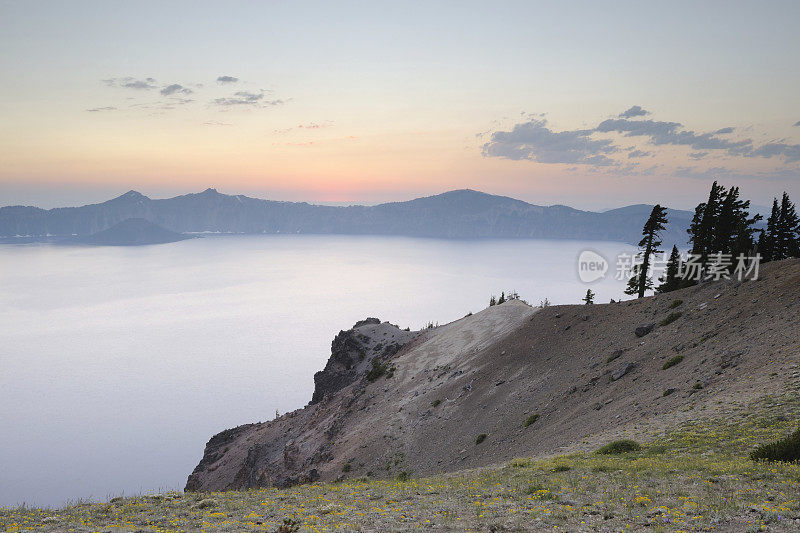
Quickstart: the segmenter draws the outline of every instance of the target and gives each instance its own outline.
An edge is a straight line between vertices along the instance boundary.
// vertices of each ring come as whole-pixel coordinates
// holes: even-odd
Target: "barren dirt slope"
[[[591,447],[599,440],[622,435],[639,438],[668,429],[682,420],[722,414],[733,403],[743,403],[753,398],[800,387],[800,260],[790,260],[763,266],[759,281],[722,281],[634,301],[590,306],[552,306],[538,311],[515,300],[420,334],[392,356],[386,366],[395,370],[371,382],[361,378],[319,402],[270,422],[244,426],[218,434],[208,443],[204,458],[187,482],[187,490],[219,490],[361,476],[394,477],[401,473],[419,475],[481,466],[514,458]],[[640,337],[635,334],[637,327],[655,325],[651,331]],[[662,370],[666,361],[682,356],[675,365]],[[524,428],[525,420],[537,413],[539,419]],[[475,443],[480,434],[487,434],[480,444]],[[673,313],[673,321],[659,325]]]

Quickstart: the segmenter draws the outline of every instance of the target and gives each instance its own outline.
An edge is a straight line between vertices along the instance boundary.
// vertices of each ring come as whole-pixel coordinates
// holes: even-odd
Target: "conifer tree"
[[[624,293],[628,295],[638,295],[640,291],[641,273],[642,271],[641,264],[635,264],[632,269],[632,274],[628,281],[628,283]],[[644,275],[645,290],[653,290],[653,282],[651,277]],[[644,270],[645,274],[648,270]]]
[[[797,214],[795,206],[790,200],[788,194],[784,192],[781,200],[779,217],[776,226],[776,236],[774,246],[774,259],[783,259],[800,255],[800,245],[798,233],[800,233],[800,219]]]
[[[775,246],[777,234],[777,226],[780,215],[780,207],[777,198],[774,198],[771,213],[767,220],[766,229],[761,231],[758,246],[758,250],[765,262],[773,260],[775,253]]]
[[[506,293],[502,292],[500,297],[497,301],[497,303],[498,305],[504,303],[506,300],[505,294]]]
[[[493,306],[496,305],[497,302],[495,296],[493,295],[490,297],[489,306]]]
[[[643,239],[637,244],[640,248],[640,254],[642,258],[642,264],[634,266],[634,275],[629,281],[629,285],[626,294],[638,294],[638,298],[644,297],[645,291],[652,288],[652,280],[648,278],[648,273],[650,265],[650,258],[653,253],[662,253],[658,248],[661,244],[660,232],[665,229],[665,225],[668,221],[666,215],[666,208],[656,204],[644,226],[642,231]],[[627,292],[629,288],[632,292]],[[637,271],[636,266],[639,267]]]
[[[587,291],[585,297],[581,300],[584,301],[586,305],[590,305],[594,303],[594,300],[595,294],[591,289],[587,289]]]
[[[667,262],[664,274],[658,279],[661,283],[655,290],[660,293],[670,292],[678,289],[683,286],[683,281],[680,276],[681,262],[681,258],[677,246],[674,245],[669,258]]]

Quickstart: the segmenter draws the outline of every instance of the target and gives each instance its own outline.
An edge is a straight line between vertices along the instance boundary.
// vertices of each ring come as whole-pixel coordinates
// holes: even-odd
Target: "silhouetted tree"
[[[493,306],[497,304],[497,303],[496,299],[494,295],[493,295],[490,297],[489,306]]]
[[[638,295],[640,291],[640,287],[641,279],[644,278],[644,290],[652,290],[653,286],[652,279],[648,276],[641,276],[642,269],[640,264],[635,264],[632,269],[632,275],[628,281],[628,283],[624,293],[630,295]],[[645,274],[648,270],[644,270]]]
[[[776,197],[774,198],[771,213],[767,220],[766,230],[762,230],[758,243],[758,250],[765,262],[773,260],[775,253],[775,247],[777,235],[777,226],[780,216],[780,206]]]
[[[585,297],[581,300],[584,301],[586,305],[590,305],[594,303],[594,300],[595,294],[591,289],[587,289],[587,291]]]
[[[500,297],[497,301],[497,303],[498,305],[504,303],[506,300],[505,294],[506,293],[502,292]]]
[[[639,253],[642,258],[642,263],[636,266],[640,267],[629,282],[629,287],[633,292],[627,294],[638,294],[638,298],[642,298],[647,290],[652,288],[652,281],[648,276],[651,255],[662,251],[657,248],[662,244],[660,232],[665,229],[665,225],[668,221],[666,215],[666,208],[656,204],[644,226],[642,232],[643,238],[638,244],[640,251]],[[631,282],[635,277],[636,281]]]
[[[674,245],[669,258],[666,264],[665,273],[658,279],[661,283],[656,289],[657,292],[662,293],[674,291],[684,286],[683,280],[680,276],[681,264],[681,258],[677,246]]]
[[[790,200],[788,194],[784,191],[781,202],[779,217],[776,226],[776,234],[774,246],[774,259],[783,259],[800,255],[800,238],[797,233],[800,233],[800,220],[798,217],[795,206]]]

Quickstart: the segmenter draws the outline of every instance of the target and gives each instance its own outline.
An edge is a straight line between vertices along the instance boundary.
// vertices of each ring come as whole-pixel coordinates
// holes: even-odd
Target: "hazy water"
[[[484,308],[490,295],[514,289],[528,302],[578,303],[588,287],[577,280],[576,254],[588,247],[610,257],[633,248],[619,243],[534,240],[495,240],[461,241],[384,237],[320,236],[226,236],[191,240],[167,245],[127,248],[0,244],[0,505],[30,504],[53,505],[80,498],[101,498],[161,489],[181,489],[212,434],[239,424],[263,420],[307,404],[313,390],[313,373],[325,366],[333,335],[370,315],[417,330],[429,321],[445,323]],[[607,280],[592,285],[599,303],[622,296],[623,283],[613,280],[613,270]]]

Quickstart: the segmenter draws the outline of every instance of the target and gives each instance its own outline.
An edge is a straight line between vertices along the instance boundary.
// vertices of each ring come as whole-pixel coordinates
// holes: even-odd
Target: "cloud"
[[[784,142],[769,142],[755,149],[748,155],[754,157],[763,157],[767,158],[772,157],[783,157],[787,163],[792,163],[800,161],[800,145],[796,144],[788,144]]]
[[[160,94],[166,96],[172,95],[176,93],[187,95],[194,93],[192,90],[179,84],[172,84],[164,87],[160,90]]]
[[[211,121],[207,122],[202,123],[207,126],[231,126],[234,124],[229,123],[214,121]]]
[[[271,100],[269,101],[263,100],[264,96],[264,90],[258,93],[254,93],[245,91],[237,91],[232,97],[218,98],[212,101],[215,104],[222,107],[239,106],[274,106],[281,105],[285,103],[283,100]]]
[[[331,121],[326,121],[322,123],[316,123],[312,122],[308,124],[300,124],[296,127],[303,129],[319,129],[331,127],[335,124]]]
[[[603,120],[595,128],[556,132],[549,128],[545,115],[525,115],[527,121],[515,124],[510,130],[480,133],[477,137],[489,140],[480,146],[483,157],[497,157],[515,160],[532,160],[541,163],[581,164],[593,167],[615,166],[618,172],[623,172],[640,163],[631,161],[659,153],[635,146],[624,148],[620,146],[618,138],[605,138],[599,134],[618,134],[627,138],[636,137],[643,138],[653,147],[676,146],[690,148],[686,156],[687,161],[700,161],[713,154],[723,153],[735,157],[758,158],[781,158],[786,165],[800,162],[800,144],[793,144],[785,139],[779,139],[757,145],[752,138],[731,138],[726,136],[736,131],[735,127],[723,127],[710,132],[697,132],[687,129],[679,122],[637,118],[632,120],[628,117],[640,117],[651,114],[640,106],[633,106],[614,118]],[[627,159],[612,154],[627,152]],[[688,174],[688,167],[681,167]],[[749,128],[738,128],[745,132]]]
[[[231,76],[219,76],[216,81],[219,83],[224,84],[231,83],[235,83],[239,81],[239,78]]]
[[[792,126],[796,127],[800,127],[800,121],[797,122]]]
[[[625,111],[619,114],[618,117],[623,118],[631,118],[639,116],[644,116],[650,114],[649,112],[644,109],[641,106],[635,105]]]
[[[140,90],[148,90],[156,88],[155,82],[156,80],[152,78],[139,79],[131,77],[125,77],[121,78],[111,78],[102,80],[107,86]]]
[[[683,125],[677,122],[671,122],[648,120],[607,119],[599,124],[595,131],[607,133],[612,132],[621,133],[628,137],[637,136],[647,136],[653,145],[681,145],[688,146],[695,150],[726,150],[732,154],[739,155],[746,153],[752,149],[752,141],[748,139],[737,141],[731,141],[718,137],[711,133],[704,133],[698,134],[692,131],[682,129]]]
[[[104,112],[117,110],[117,108],[112,106],[106,106],[104,107],[99,107],[87,109],[85,110],[88,112],[96,113],[97,112]]]
[[[527,122],[515,125],[511,131],[497,131],[492,134],[489,141],[482,146],[483,157],[498,157],[515,160],[533,160],[543,163],[585,164],[599,166],[607,166],[616,163],[606,155],[619,151],[611,140],[590,138],[594,130],[579,130],[555,132],[548,128],[546,119],[532,119]]]

